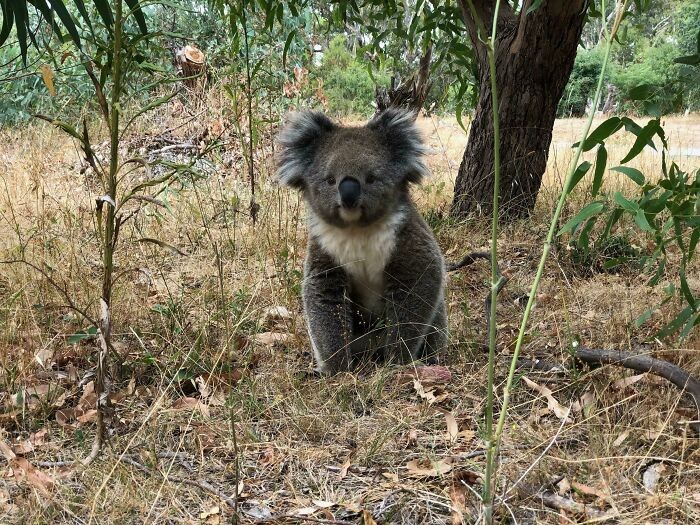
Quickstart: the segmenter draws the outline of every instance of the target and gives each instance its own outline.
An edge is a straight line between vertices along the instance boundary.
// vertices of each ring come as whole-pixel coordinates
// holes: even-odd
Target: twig
[[[538,492],[529,487],[521,491],[530,496],[540,500],[545,505],[553,509],[562,510],[583,516],[588,519],[597,520],[611,519],[617,516],[617,512],[613,510],[607,511],[601,511],[568,498],[560,496],[550,491]]]
[[[448,264],[447,265],[447,271],[451,272],[462,268],[470,265],[480,259],[490,260],[490,255],[488,252],[478,251],[467,253],[460,261]]]
[[[698,419],[689,423],[690,427],[698,434],[700,434],[700,381],[676,365],[669,362],[644,355],[640,355],[629,352],[597,349],[579,348],[575,350],[575,357],[586,363],[601,364],[608,364],[620,366],[640,372],[647,372],[665,379],[671,382],[683,391],[687,392],[693,398],[698,414]]]
[[[332,525],[355,525],[355,523],[346,521],[332,520],[320,518],[316,518],[307,516],[302,516],[294,514],[283,514],[260,520],[254,522],[257,523],[266,523],[275,522],[279,520],[289,519],[293,519],[303,521]]]

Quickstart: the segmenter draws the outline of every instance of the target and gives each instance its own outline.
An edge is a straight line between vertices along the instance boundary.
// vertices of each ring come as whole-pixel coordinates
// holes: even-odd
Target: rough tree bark
[[[586,13],[587,0],[545,0],[535,12],[525,15],[532,1],[527,0],[518,14],[505,1],[501,3],[497,29],[496,59],[497,85],[499,90],[501,139],[501,215],[504,220],[524,218],[533,210],[546,165],[558,103],[571,73]],[[478,34],[477,28],[466,0],[459,0],[463,18],[473,45],[478,66],[479,96],[466,150],[456,178],[452,215],[462,218],[471,215],[491,215],[493,184],[493,135],[490,82],[487,51]],[[473,0],[475,9],[489,31],[495,2],[491,0]]]

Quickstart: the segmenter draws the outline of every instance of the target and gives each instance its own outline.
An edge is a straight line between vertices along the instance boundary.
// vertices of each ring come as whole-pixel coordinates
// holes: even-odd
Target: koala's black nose
[[[338,188],[342,205],[349,208],[353,208],[357,206],[361,192],[361,185],[355,178],[345,177],[340,183]]]

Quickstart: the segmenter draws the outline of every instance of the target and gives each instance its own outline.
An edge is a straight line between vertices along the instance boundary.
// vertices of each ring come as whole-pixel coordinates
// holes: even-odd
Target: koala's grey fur
[[[388,361],[402,363],[435,355],[445,347],[447,340],[447,317],[444,297],[445,263],[435,238],[410,199],[409,185],[420,181],[429,172],[422,158],[426,151],[414,122],[414,114],[397,110],[387,110],[361,127],[346,127],[335,124],[319,111],[294,114],[279,136],[278,178],[282,184],[301,190],[309,208],[309,242],[304,271],[303,301],[308,328],[318,370],[331,373],[353,369],[369,358],[380,356]],[[360,183],[359,201],[351,207],[341,204],[340,182],[351,179]]]

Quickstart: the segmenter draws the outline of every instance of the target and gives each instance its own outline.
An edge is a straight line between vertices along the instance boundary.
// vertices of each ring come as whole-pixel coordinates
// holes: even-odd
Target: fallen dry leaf
[[[363,525],[377,525],[377,523],[374,519],[370,511],[363,509],[362,512]]]
[[[339,473],[339,478],[340,480],[344,479],[347,475],[350,467],[352,459],[353,459],[357,449],[352,449],[341,466]]]
[[[609,495],[593,487],[580,483],[572,481],[570,485],[574,490],[582,494],[592,496],[596,496],[602,500],[607,501],[611,498]]]
[[[444,413],[446,421],[447,431],[447,436],[448,440],[452,442],[456,441],[459,435],[459,430],[457,422],[454,416],[451,412],[445,411]]]
[[[202,512],[199,516],[202,521],[208,525],[218,525],[220,522],[220,507],[215,505],[211,507],[207,510]]]
[[[621,445],[627,438],[630,434],[630,430],[625,430],[618,436],[612,444],[615,448]]]
[[[10,464],[14,472],[15,479],[18,481],[24,479],[44,494],[48,494],[53,487],[55,482],[49,475],[36,468],[24,458],[19,457],[12,460]]]
[[[263,314],[263,324],[267,327],[271,328],[275,326],[273,325],[282,321],[287,321],[292,319],[292,314],[286,307],[282,306],[274,306],[267,309]]]
[[[325,509],[330,508],[337,505],[336,503],[330,501],[320,500],[312,500],[312,503],[317,507],[321,509]]]
[[[29,453],[33,451],[34,447],[33,443],[29,440],[24,440],[24,441],[17,443],[12,444],[12,449],[15,454],[20,455],[24,455]]]
[[[446,400],[450,395],[437,387],[426,387],[417,379],[413,379],[413,385],[415,390],[421,399],[424,399],[429,405],[438,404]]]
[[[561,405],[554,397],[551,390],[543,385],[539,385],[525,376],[521,377],[528,387],[538,392],[547,399],[548,405],[548,409],[560,419],[564,420],[568,420],[569,410]]]
[[[416,477],[432,477],[444,475],[452,470],[452,458],[449,457],[444,459],[433,462],[429,460],[413,460],[408,462],[405,467],[407,469],[409,476]]]
[[[209,408],[203,403],[199,399],[185,396],[178,399],[173,402],[171,406],[171,410],[187,410],[192,411],[197,410],[201,412],[205,417],[209,417],[210,413]]]
[[[286,343],[291,339],[292,335],[288,333],[272,332],[265,332],[256,334],[252,338],[252,340],[259,344],[267,346],[272,346],[276,344],[282,344]]]
[[[399,481],[398,474],[391,472],[383,472],[382,475],[384,478],[394,483],[398,483]]]
[[[299,508],[291,512],[294,514],[300,516],[309,516],[313,514],[319,510],[317,507],[313,506],[309,507],[307,507]]]
[[[564,496],[569,493],[571,489],[571,485],[566,477],[562,479],[556,484],[557,488],[557,492],[560,496]]]
[[[86,423],[94,421],[97,419],[97,413],[98,413],[97,409],[92,409],[88,410],[75,418],[81,423]]]
[[[15,459],[16,459],[16,454],[15,454],[10,446],[2,440],[0,440],[0,453],[4,456],[7,461],[11,461]]]
[[[644,378],[649,374],[643,373],[641,374],[635,375],[623,378],[619,380],[614,381],[611,386],[615,389],[619,390],[623,390]]]
[[[451,517],[452,525],[462,525],[463,523],[472,522],[465,519],[466,513],[472,518],[472,513],[468,511],[466,503],[472,496],[469,486],[475,485],[479,480],[479,475],[474,472],[466,470],[461,470],[453,474],[449,492],[451,503]]]

